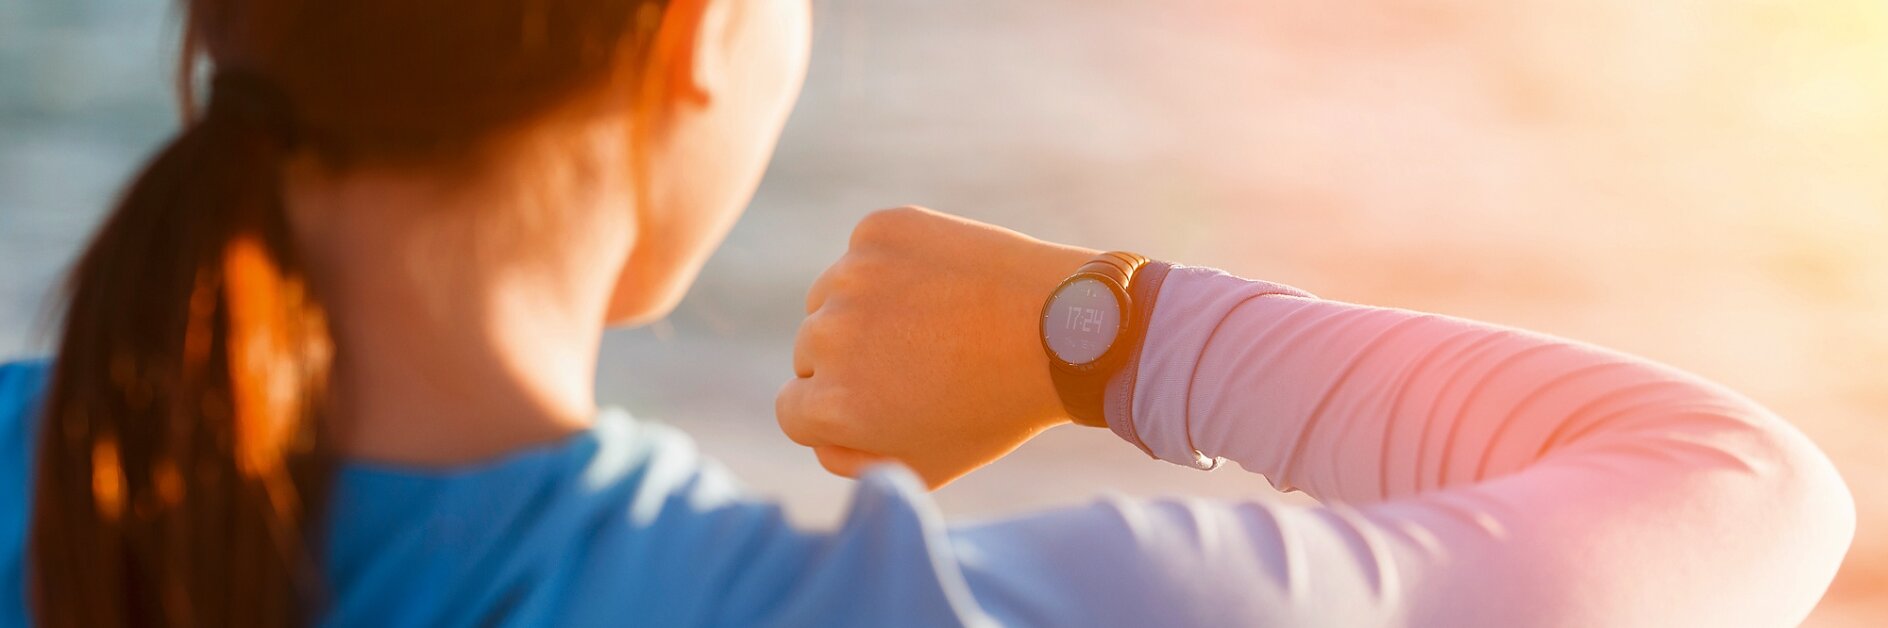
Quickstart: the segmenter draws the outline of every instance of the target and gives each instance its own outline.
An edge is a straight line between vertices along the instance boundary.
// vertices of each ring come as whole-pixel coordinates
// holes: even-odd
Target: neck
[[[328,313],[337,354],[331,376],[330,427],[343,457],[422,466],[450,465],[486,459],[529,446],[557,440],[588,426],[595,412],[593,387],[596,359],[613,282],[629,250],[628,211],[602,211],[614,198],[562,199],[555,209],[536,201],[543,195],[482,176],[475,188],[394,175],[355,174],[329,179],[300,167],[289,176],[288,207],[310,275]]]

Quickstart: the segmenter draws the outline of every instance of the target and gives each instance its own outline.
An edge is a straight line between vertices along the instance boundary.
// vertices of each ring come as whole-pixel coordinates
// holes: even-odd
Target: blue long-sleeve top
[[[1826,588],[1854,532],[1853,501],[1827,459],[1791,426],[1737,394],[1671,368],[1578,343],[1458,319],[1315,299],[1290,289],[1203,269],[1159,266],[1160,281],[1136,282],[1137,301],[1155,303],[1142,349],[1108,388],[1107,419],[1125,440],[1166,461],[1207,469],[1229,460],[1322,503],[1102,498],[1087,505],[966,526],[946,525],[912,474],[891,465],[865,474],[843,525],[823,531],[795,528],[776,505],[755,497],[674,429],[606,409],[584,434],[482,463],[438,471],[350,463],[340,469],[324,535],[328,592],[320,623],[338,626],[960,626],[1783,626],[1802,620]],[[48,369],[42,361],[0,366],[0,627],[28,624],[22,575],[37,412]]]

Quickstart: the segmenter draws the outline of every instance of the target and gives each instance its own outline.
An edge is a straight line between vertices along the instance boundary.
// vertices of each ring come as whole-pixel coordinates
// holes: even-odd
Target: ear
[[[664,15],[655,40],[655,61],[664,65],[663,70],[671,95],[697,103],[708,102],[727,81],[733,52],[727,48],[735,38],[730,31],[735,27],[735,4],[746,0],[673,0]]]

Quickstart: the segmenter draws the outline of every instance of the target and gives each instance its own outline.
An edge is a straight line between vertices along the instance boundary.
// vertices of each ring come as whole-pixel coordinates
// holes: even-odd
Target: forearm
[[[1165,460],[1201,467],[1223,458],[1322,500],[1369,507],[1347,523],[1361,558],[1380,560],[1436,598],[1404,601],[1411,613],[1434,604],[1461,604],[1440,591],[1498,590],[1540,603],[1556,587],[1582,586],[1594,610],[1620,610],[1639,593],[1693,611],[1714,603],[1753,618],[1801,617],[1825,587],[1853,531],[1852,504],[1828,461],[1795,430],[1752,402],[1684,372],[1592,346],[1460,319],[1280,295],[1279,288],[1202,269],[1179,268],[1165,280],[1131,384],[1112,386],[1111,421]],[[1412,533],[1431,549],[1409,551]],[[1427,563],[1438,555],[1457,570]]]
[[[1853,504],[1827,460],[1796,431],[1757,405],[1692,376],[1633,357],[1548,337],[1450,318],[1309,299],[1290,289],[1182,267],[1155,286],[1134,281],[1135,301],[1153,305],[1145,341],[1105,392],[1106,419],[1123,437],[1176,464],[1209,467],[1223,457],[1326,501],[1310,508],[1264,501],[1108,500],[1080,508],[956,529],[950,537],[970,590],[995,619],[1006,624],[1132,625],[1769,626],[1800,620],[1826,587],[1853,531]],[[903,461],[935,486],[993,459],[1056,422],[1061,402],[1044,359],[1038,308],[1058,280],[1081,263],[1079,252],[925,209],[877,212],[855,230],[849,250],[808,291],[808,317],[795,341],[795,374],[775,403],[783,430],[799,444]]]

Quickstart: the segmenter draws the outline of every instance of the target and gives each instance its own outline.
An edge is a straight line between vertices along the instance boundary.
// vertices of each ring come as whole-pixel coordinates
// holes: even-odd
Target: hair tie
[[[296,139],[296,127],[288,96],[266,78],[252,72],[239,70],[219,70],[212,79],[209,103],[205,113],[206,120],[226,119],[243,123],[262,131],[285,147],[294,146]]]

